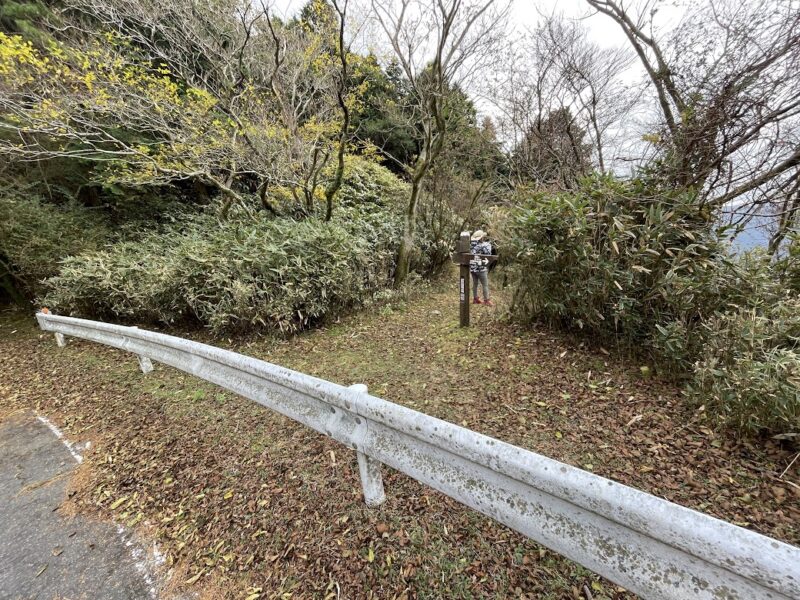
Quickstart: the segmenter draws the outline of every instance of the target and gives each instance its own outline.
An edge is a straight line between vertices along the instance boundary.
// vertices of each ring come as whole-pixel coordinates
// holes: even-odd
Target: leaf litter
[[[137,527],[157,541],[180,579],[174,586],[213,598],[532,598],[573,599],[634,597],[619,587],[395,471],[383,469],[388,502],[376,510],[363,505],[355,455],[337,443],[257,405],[164,366],[143,377],[132,355],[75,339],[62,351],[25,316],[6,312],[0,316],[0,417],[13,410],[32,409],[52,417],[69,437],[92,440],[82,476],[70,493],[79,510]],[[677,387],[640,371],[639,364],[545,328],[523,330],[498,318],[503,308],[474,307],[472,329],[459,329],[455,291],[450,286],[424,290],[386,310],[359,313],[290,339],[255,337],[229,341],[226,347],[345,385],[365,382],[372,393],[451,422],[467,422],[471,428],[793,544],[800,542],[800,473],[793,448],[778,440],[741,440],[713,430],[704,412],[687,410]],[[219,344],[205,332],[185,331],[177,334]]]

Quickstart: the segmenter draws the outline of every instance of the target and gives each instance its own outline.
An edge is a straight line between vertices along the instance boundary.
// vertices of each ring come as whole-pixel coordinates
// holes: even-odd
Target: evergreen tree
[[[41,46],[51,38],[45,24],[47,19],[53,16],[51,11],[39,0],[4,0],[0,5],[0,32],[19,35],[39,46]]]

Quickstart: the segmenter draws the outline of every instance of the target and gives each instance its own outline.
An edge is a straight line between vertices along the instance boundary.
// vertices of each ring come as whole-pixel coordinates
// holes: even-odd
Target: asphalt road
[[[65,498],[68,480],[77,465],[76,458],[51,429],[33,415],[12,415],[0,424],[0,600],[91,600],[96,599],[111,600],[146,599],[157,598],[156,579],[146,559],[147,554],[125,531],[112,524],[62,515],[59,508]]]

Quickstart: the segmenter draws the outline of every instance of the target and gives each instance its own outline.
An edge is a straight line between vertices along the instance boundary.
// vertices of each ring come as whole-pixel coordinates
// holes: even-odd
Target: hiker
[[[494,241],[489,234],[489,227],[487,223],[482,223],[478,230],[483,230],[487,239],[485,240],[489,243],[491,250],[490,255],[497,255],[497,248]],[[498,262],[493,262],[488,265],[488,271],[491,272],[497,266]]]
[[[479,257],[473,257],[470,261],[470,271],[472,279],[473,289],[473,304],[484,304],[490,306],[494,305],[490,298],[488,279],[488,258]],[[472,254],[492,255],[492,244],[488,241],[486,232],[480,229],[473,233],[471,237],[470,252]],[[478,290],[478,283],[480,283],[483,291],[483,301],[480,300]]]

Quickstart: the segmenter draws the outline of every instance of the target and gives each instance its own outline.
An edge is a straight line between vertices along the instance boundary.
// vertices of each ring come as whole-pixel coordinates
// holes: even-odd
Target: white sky
[[[628,41],[619,26],[605,15],[595,13],[585,0],[497,0],[498,4],[507,1],[510,5],[509,28],[508,35],[511,37],[535,28],[540,14],[560,13],[569,18],[581,20],[588,29],[590,39],[602,47],[617,46],[628,46]],[[656,20],[658,26],[668,28],[676,23],[692,0],[662,0],[658,5]],[[276,12],[285,19],[295,16],[308,0],[271,0]],[[631,83],[640,79],[644,72],[637,59],[624,78]],[[369,0],[351,0],[352,5],[358,4],[364,7],[369,7]],[[476,98],[479,110],[491,113],[491,108],[483,106],[481,101]],[[629,3],[629,6],[636,6],[635,0]]]
[[[559,0],[559,2],[542,0],[511,0],[511,17],[509,21],[515,30],[520,31],[535,27],[539,12],[549,13],[553,11],[562,13],[570,17],[579,18],[590,14],[589,5],[583,0]],[[592,34],[593,40],[602,45],[618,45],[625,42],[624,36],[619,28],[608,18],[602,15],[597,15],[587,20]],[[273,0],[272,4],[278,15],[285,19],[295,16],[308,0]]]
[[[621,29],[611,18],[595,12],[585,0],[495,0],[499,4],[507,2],[511,5],[508,21],[508,37],[512,38],[535,28],[541,15],[560,14],[567,18],[580,20],[587,29],[591,40],[602,47],[629,47],[629,43]],[[675,25],[691,3],[697,0],[649,0],[658,6],[658,11],[654,17],[655,23],[661,31],[666,31]],[[615,149],[607,157],[609,165],[613,165],[616,158],[628,156],[632,148],[623,148],[618,144],[638,143],[642,132],[636,115],[632,114],[621,133]],[[481,117],[487,115],[497,119],[500,109],[473,84],[468,83],[465,89],[472,98]],[[295,16],[308,0],[271,0],[275,13],[285,19]],[[630,86],[644,81],[644,69],[636,58],[630,67],[622,76],[622,81]],[[380,57],[385,54],[380,47],[374,48],[382,33],[374,25],[372,31],[365,36],[364,44],[357,43],[353,46],[363,52],[372,47]],[[368,10],[370,0],[351,0],[350,15]],[[627,171],[630,167],[630,162],[622,162],[611,168]],[[646,0],[632,0],[624,4],[630,10]]]
[[[602,46],[617,46],[626,44],[627,40],[619,27],[609,18],[604,15],[591,15],[592,11],[585,0],[497,0],[498,5],[504,2],[510,3],[510,13],[508,21],[510,27],[508,33],[509,37],[515,36],[535,27],[541,13],[549,14],[553,12],[560,13],[570,18],[582,19],[589,29],[591,39]],[[285,20],[296,15],[308,0],[272,0],[271,4],[277,14]],[[351,0],[351,5],[358,3],[364,7],[369,6],[369,0]],[[491,108],[481,106],[482,102],[476,98],[479,109],[484,109],[480,112],[492,112]],[[638,77],[638,69],[632,77]]]
[[[570,18],[583,19],[590,31],[591,39],[602,46],[625,45],[627,41],[620,28],[609,18],[604,15],[593,14],[586,0],[511,0],[511,17],[509,21],[513,28],[509,33],[520,32],[535,27],[540,13],[561,13]],[[658,21],[661,25],[673,22],[684,12],[686,5],[693,0],[674,0],[659,4]],[[293,17],[308,0],[273,0],[273,4],[278,14],[284,18]]]

